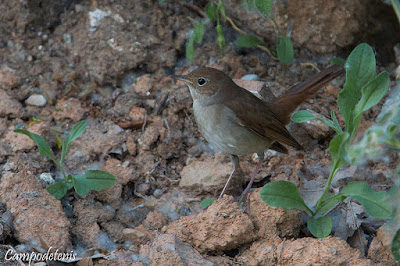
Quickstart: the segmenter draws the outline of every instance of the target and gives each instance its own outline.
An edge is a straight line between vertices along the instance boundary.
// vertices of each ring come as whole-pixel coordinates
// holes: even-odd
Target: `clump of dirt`
[[[0,234],[6,245],[0,249],[2,255],[11,247],[17,252],[45,252],[51,247],[83,257],[80,264],[111,265],[147,265],[164,264],[191,265],[218,265],[238,263],[249,265],[278,264],[371,264],[380,262],[379,254],[384,254],[385,263],[395,265],[388,252],[387,232],[376,227],[384,222],[373,219],[364,213],[356,202],[349,203],[357,212],[357,228],[347,228],[349,215],[338,215],[335,236],[340,236],[363,252],[360,253],[338,237],[315,239],[307,235],[300,212],[270,207],[260,200],[259,189],[251,194],[244,212],[228,195],[204,210],[199,204],[202,199],[218,196],[232,168],[228,156],[217,153],[199,134],[192,112],[192,100],[188,90],[183,84],[177,84],[168,74],[184,74],[194,69],[184,58],[186,42],[194,19],[203,17],[204,0],[198,6],[180,1],[117,1],[103,0],[87,2],[66,0],[61,1],[9,1],[1,5],[0,42]],[[309,1],[305,4],[291,0],[274,4],[274,17],[282,33],[292,27],[292,37],[296,51],[295,60],[290,66],[277,63],[260,51],[235,47],[233,41],[240,35],[227,24],[223,24],[227,45],[223,58],[216,43],[213,22],[206,23],[206,34],[203,45],[195,49],[195,65],[218,68],[237,80],[247,74],[256,74],[258,81],[252,82],[251,89],[263,96],[275,97],[291,86],[312,76],[317,71],[299,62],[312,62],[320,68],[326,67],[330,57],[344,55],[363,40],[371,40],[371,36],[391,36],[384,43],[374,42],[380,69],[392,68],[391,49],[400,38],[391,32],[400,26],[393,22],[394,15],[384,16],[358,0],[348,3],[328,3],[318,0]],[[260,187],[270,180],[286,180],[294,182],[309,202],[316,200],[329,173],[330,157],[326,150],[334,133],[318,122],[302,125],[292,124],[288,127],[307,152],[299,152],[291,149],[287,155],[269,151],[253,186]],[[13,129],[24,127],[48,140],[56,158],[61,155],[56,136],[65,139],[72,126],[81,120],[87,120],[87,130],[72,143],[64,164],[67,173],[79,174],[87,169],[101,169],[112,173],[117,179],[115,186],[103,191],[92,191],[82,198],[72,190],[59,202],[45,190],[46,186],[64,177],[51,160],[40,156],[35,144],[26,136],[14,133]],[[393,153],[385,163],[343,169],[333,186],[335,191],[351,180],[367,180],[373,187],[388,190],[392,183],[391,174],[399,162],[398,154]],[[271,46],[276,45],[277,35],[272,22],[232,1],[226,4],[226,13],[241,28],[260,37]],[[335,101],[345,78],[340,77],[303,105],[303,109],[311,109],[320,115],[329,116],[332,109],[339,114]],[[258,161],[254,154],[240,157],[241,166],[228,193],[234,195],[239,194]],[[374,123],[380,109],[380,104],[363,116],[360,133]],[[390,8],[382,3],[370,0],[375,5],[386,14]],[[362,243],[372,242],[369,254],[367,244],[353,243],[362,238]],[[343,117],[338,115],[339,123],[343,124]]]

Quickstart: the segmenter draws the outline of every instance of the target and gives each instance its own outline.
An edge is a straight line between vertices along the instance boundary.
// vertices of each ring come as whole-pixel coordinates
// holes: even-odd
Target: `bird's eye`
[[[201,77],[201,78],[198,79],[198,85],[201,86],[205,85],[206,84],[206,80],[205,79]]]

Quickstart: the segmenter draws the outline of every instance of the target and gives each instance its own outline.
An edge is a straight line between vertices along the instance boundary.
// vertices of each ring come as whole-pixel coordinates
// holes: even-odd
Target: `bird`
[[[225,154],[229,154],[233,165],[232,171],[218,198],[222,198],[235,171],[239,166],[239,155],[243,155],[257,153],[259,160],[247,186],[239,198],[246,200],[251,187],[264,159],[265,150],[271,149],[283,153],[288,153],[288,149],[284,145],[291,146],[298,150],[305,150],[289,132],[285,126],[290,122],[291,115],[304,101],[315,95],[317,91],[344,72],[339,65],[333,65],[299,84],[292,87],[272,101],[264,101],[245,89],[237,85],[230,77],[220,70],[208,67],[201,67],[186,75],[172,75],[173,79],[181,80],[188,86],[193,102],[193,113],[200,132],[207,141],[217,150]]]

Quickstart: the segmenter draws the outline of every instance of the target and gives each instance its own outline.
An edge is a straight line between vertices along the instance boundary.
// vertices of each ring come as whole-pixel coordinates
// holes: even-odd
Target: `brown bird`
[[[343,73],[343,69],[338,70],[339,66],[334,65],[316,74],[306,81],[294,86],[271,102],[263,101],[245,89],[236,85],[232,79],[217,69],[202,67],[184,76],[175,75],[171,77],[184,81],[189,88],[193,101],[194,115],[200,131],[207,141],[218,150],[226,154],[230,154],[233,165],[233,169],[219,197],[222,197],[239,163],[238,155],[257,153],[259,157],[259,161],[247,187],[240,198],[246,199],[255,177],[264,159],[264,152],[269,149],[284,153],[289,153],[283,144],[299,149],[303,149],[301,145],[294,139],[285,127],[290,121],[290,117],[293,111],[307,99],[311,97],[322,87]]]

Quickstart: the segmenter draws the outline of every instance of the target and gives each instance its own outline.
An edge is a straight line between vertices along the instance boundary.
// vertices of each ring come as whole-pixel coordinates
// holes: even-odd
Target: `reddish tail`
[[[294,86],[284,93],[278,97],[271,105],[274,113],[280,118],[282,123],[286,125],[290,122],[290,117],[293,111],[300,105],[309,98],[313,96],[318,90],[340,75],[345,72],[344,69],[336,70],[340,65],[334,65],[316,74],[309,79],[299,84]]]

